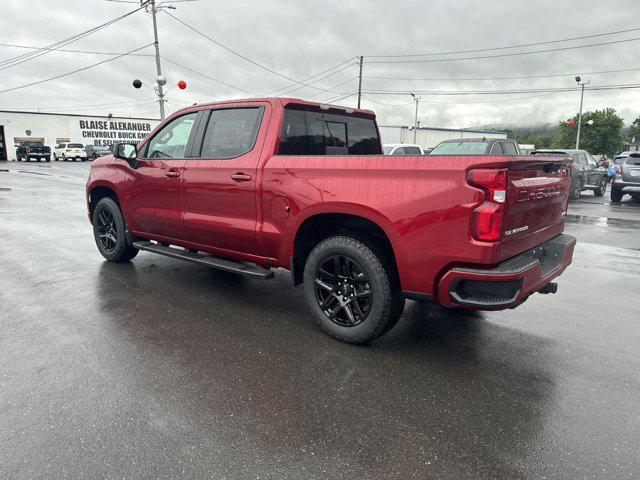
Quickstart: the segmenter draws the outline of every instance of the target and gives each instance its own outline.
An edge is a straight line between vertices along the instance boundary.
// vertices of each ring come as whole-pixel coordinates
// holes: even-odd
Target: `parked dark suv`
[[[586,150],[566,149],[539,149],[531,151],[531,155],[563,155],[571,157],[573,161],[571,165],[571,169],[572,185],[570,198],[575,200],[579,198],[583,190],[593,190],[595,195],[599,197],[605,195],[608,178],[607,170],[603,167],[599,166],[596,160]]]
[[[616,173],[611,185],[611,200],[614,202],[620,202],[625,194],[630,194],[635,200],[640,200],[640,152],[633,152],[628,155],[621,164],[616,165]]]

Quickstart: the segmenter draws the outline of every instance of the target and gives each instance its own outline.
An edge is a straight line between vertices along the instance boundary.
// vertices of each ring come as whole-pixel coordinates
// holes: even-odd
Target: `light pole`
[[[414,128],[414,136],[413,143],[416,144],[417,138],[418,118],[418,111],[419,101],[421,97],[416,96],[415,94],[411,93],[411,95],[415,101],[415,107]]]
[[[157,74],[157,78],[164,78],[162,75],[160,57],[157,23],[156,16],[157,11],[155,3],[155,0],[150,0],[150,4],[153,22],[154,40]],[[165,119],[165,111],[163,87],[164,84],[158,83],[158,94],[160,109],[160,113],[161,121]]]
[[[579,112],[578,125],[576,139],[576,149],[579,149],[580,137],[581,132],[582,116],[583,100],[585,85],[589,85],[590,81],[583,82],[580,76],[575,76],[575,80],[581,87],[581,95]]]

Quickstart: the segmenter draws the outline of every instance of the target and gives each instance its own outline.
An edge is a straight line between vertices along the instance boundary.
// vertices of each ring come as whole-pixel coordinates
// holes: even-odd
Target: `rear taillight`
[[[71,152],[71,149],[65,149],[66,152]]]
[[[621,173],[621,167],[620,165],[616,165],[616,166],[615,170],[616,174],[620,175]]]
[[[474,209],[472,221],[472,235],[475,239],[483,241],[499,241],[502,233],[502,225],[504,214],[504,204],[506,197],[507,174],[506,170],[486,169],[475,169],[470,171],[467,178],[469,185],[482,189],[485,195],[484,202],[479,206]]]
[[[27,152],[25,153],[29,153],[31,150],[31,148],[30,147],[26,147],[25,151]]]

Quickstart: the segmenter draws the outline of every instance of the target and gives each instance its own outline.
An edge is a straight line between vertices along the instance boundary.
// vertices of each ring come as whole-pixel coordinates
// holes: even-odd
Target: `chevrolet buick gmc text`
[[[144,250],[265,280],[273,276],[272,268],[281,267],[290,270],[294,284],[303,283],[307,303],[317,323],[330,335],[351,343],[366,343],[391,330],[403,311],[405,298],[434,301],[448,307],[490,310],[513,308],[536,292],[556,292],[553,281],[571,262],[576,238],[562,234],[571,182],[568,157],[550,156],[457,155],[384,157],[374,113],[289,99],[275,98],[221,102],[190,107],[175,113],[138,144],[116,144],[115,153],[93,161],[86,191],[89,216],[99,252],[110,262],[128,261]]]

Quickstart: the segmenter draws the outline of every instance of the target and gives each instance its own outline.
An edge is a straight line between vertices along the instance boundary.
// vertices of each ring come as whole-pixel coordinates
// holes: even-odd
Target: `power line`
[[[445,101],[427,100],[421,99],[421,103],[440,104],[476,104],[499,103],[509,102],[541,97],[554,94],[559,92],[549,92],[545,93],[508,99],[490,100],[466,101]],[[364,96],[362,97],[371,102],[376,104],[394,107],[401,107],[413,105],[413,101],[408,103],[398,104],[391,104],[374,100],[368,97]]]
[[[215,82],[253,96],[258,96],[260,95],[225,82],[210,76],[202,73],[183,65],[176,62],[165,57],[160,57],[165,61],[191,72]]]
[[[411,57],[434,56],[468,53],[475,53],[520,48],[545,45],[600,37],[613,35],[637,31],[640,31],[640,27],[633,28],[604,33],[565,38],[561,39],[516,45],[467,50],[458,50],[454,51],[433,53],[413,54],[374,55],[367,55],[368,58],[380,58],[403,57]]]
[[[136,9],[111,20],[87,30],[44,47],[39,48],[35,51],[16,56],[2,61],[0,63],[0,71],[7,69],[44,55],[63,46],[68,45],[80,39],[90,35],[123,19],[144,8],[144,5]]]
[[[506,80],[535,79],[542,78],[571,77],[577,75],[590,75],[616,73],[640,71],[640,68],[631,68],[627,69],[621,69],[586,72],[579,72],[558,74],[528,75],[513,76],[491,77],[459,77],[441,78],[429,77],[425,78],[409,77],[390,77],[364,76],[364,78],[384,80],[415,81],[483,81]]]
[[[371,95],[409,95],[412,93],[416,94],[433,95],[496,95],[526,93],[544,93],[559,92],[578,91],[577,87],[557,87],[555,88],[523,89],[501,90],[416,90],[409,91],[391,90],[368,91],[363,93]],[[640,88],[640,84],[616,84],[612,85],[595,85],[585,89],[587,90],[611,90],[634,89]]]
[[[50,50],[53,52],[62,52],[75,53],[90,54],[101,55],[116,56],[121,54],[123,52],[109,52],[88,50],[72,49],[57,48],[54,50]],[[27,49],[34,50],[40,50],[47,47],[38,47],[15,44],[0,43],[0,46],[15,48]],[[133,54],[130,56],[140,56],[153,57],[153,54]]]
[[[61,78],[89,69],[94,67],[117,59],[126,56],[143,49],[153,45],[152,43],[140,47],[111,58],[68,72],[45,79],[14,87],[2,90],[0,90],[0,94],[44,83]]]
[[[307,86],[306,82],[314,78],[329,72],[339,67],[343,67],[337,70],[311,82],[310,81],[308,85],[319,82],[323,79],[327,78],[336,74],[354,65],[353,60],[355,58],[351,58],[344,61],[337,65],[311,76],[305,78],[300,82],[305,82],[305,85],[299,86],[293,90],[290,89],[297,86],[298,82],[263,94],[260,96],[269,96],[277,93],[277,96],[281,96],[289,92],[298,90]],[[347,65],[343,66],[345,63],[349,63]]]
[[[562,47],[524,52],[505,53],[503,54],[478,56],[436,59],[404,60],[370,60],[366,63],[373,64],[384,64],[407,63],[424,63],[447,62],[470,60],[494,58],[499,58],[519,56],[568,50],[588,48],[598,46],[624,43],[636,41],[640,40],[640,36],[628,39],[618,40],[574,46]]]
[[[164,11],[164,13],[191,30],[197,33],[208,40],[227,51],[262,69],[280,77],[284,78],[297,84],[306,86],[321,91],[328,91],[326,90],[303,82],[281,73],[250,58],[232,49],[185,22],[169,12]],[[341,93],[339,92],[328,92],[331,93]]]
[[[317,79],[309,83],[309,85],[315,83],[319,82],[334,75],[343,71],[347,68],[353,67],[351,66],[355,65],[351,63],[336,71],[324,76]],[[307,87],[303,85],[292,89],[286,90],[278,94],[278,96],[284,96]],[[351,79],[328,88],[326,90],[333,93],[339,93],[333,91],[333,87],[334,88],[350,81],[353,78],[349,78]],[[320,95],[327,92],[318,92],[314,96]]]

